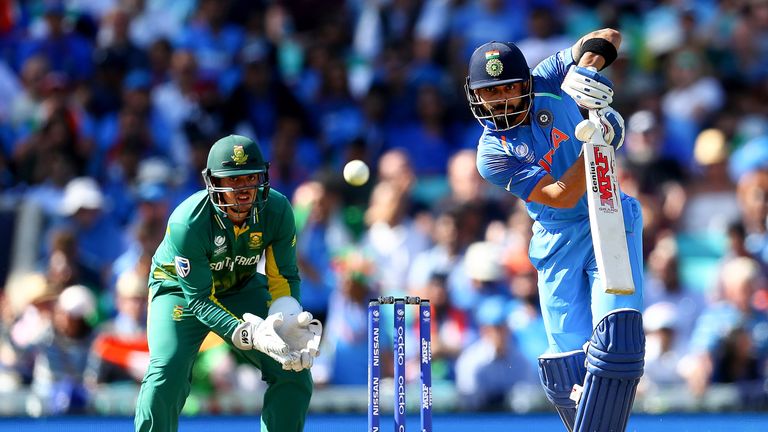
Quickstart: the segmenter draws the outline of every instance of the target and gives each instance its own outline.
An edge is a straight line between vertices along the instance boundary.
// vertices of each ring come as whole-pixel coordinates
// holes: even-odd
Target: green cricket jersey
[[[168,292],[184,292],[190,311],[200,320],[220,335],[230,337],[241,319],[219,302],[219,298],[253,283],[269,291],[272,300],[289,294],[299,299],[299,279],[296,261],[296,231],[293,211],[286,197],[278,192],[271,189],[265,208],[258,214],[256,221],[249,217],[241,228],[233,225],[230,220],[218,213],[209,198],[208,192],[204,190],[192,195],[179,205],[170,216],[165,236],[153,257],[149,283],[152,297]]]

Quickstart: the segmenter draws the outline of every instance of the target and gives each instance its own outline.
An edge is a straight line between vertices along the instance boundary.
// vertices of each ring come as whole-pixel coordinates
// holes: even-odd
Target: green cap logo
[[[242,165],[246,163],[248,159],[248,155],[246,154],[242,145],[234,146],[233,152],[233,156],[231,158],[235,163],[237,165]]]

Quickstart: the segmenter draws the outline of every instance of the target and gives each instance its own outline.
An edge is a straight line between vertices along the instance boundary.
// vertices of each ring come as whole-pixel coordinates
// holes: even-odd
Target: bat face
[[[581,132],[583,138],[587,138],[587,132],[592,128],[592,132],[584,142],[584,156],[586,175],[588,182],[587,191],[591,232],[600,281],[605,293],[629,295],[635,291],[627,245],[619,187],[616,175],[614,149],[603,140],[596,113],[590,111],[590,120],[582,121],[593,123],[592,127],[579,125],[577,129],[577,138]]]

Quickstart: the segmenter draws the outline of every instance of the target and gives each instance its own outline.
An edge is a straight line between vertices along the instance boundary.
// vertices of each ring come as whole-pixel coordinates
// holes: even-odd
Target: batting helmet
[[[515,44],[508,42],[498,42],[494,41],[482,45],[475,50],[470,58],[469,71],[465,86],[465,93],[474,117],[484,126],[496,130],[507,130],[519,125],[526,117],[519,114],[527,114],[530,107],[531,91],[531,74],[525,57]],[[524,82],[523,92],[517,97],[495,101],[483,101],[477,95],[475,90],[494,86]],[[517,104],[516,99],[521,99],[523,104]]]

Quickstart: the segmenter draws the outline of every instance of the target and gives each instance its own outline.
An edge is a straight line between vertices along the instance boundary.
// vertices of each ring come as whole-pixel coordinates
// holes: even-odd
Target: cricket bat
[[[595,110],[590,110],[589,119],[581,122],[575,129],[577,139],[583,142],[583,147],[587,184],[587,189],[590,225],[598,271],[602,278],[604,292],[619,295],[632,295],[635,291],[629,257],[618,181],[616,173],[614,148],[603,140],[601,123]]]

